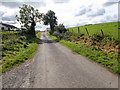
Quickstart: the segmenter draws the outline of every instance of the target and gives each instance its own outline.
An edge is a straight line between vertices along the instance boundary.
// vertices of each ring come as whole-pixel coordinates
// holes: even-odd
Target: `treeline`
[[[31,35],[34,36],[35,36],[35,27],[37,22],[41,22],[41,20],[44,24],[45,25],[50,25],[50,34],[52,34],[57,31],[57,32],[61,33],[66,31],[66,30],[63,24],[58,25],[57,18],[55,15],[55,12],[51,10],[49,10],[46,14],[42,13],[39,12],[38,9],[36,9],[29,5],[23,4],[20,8],[19,15],[16,15],[17,21],[20,22],[21,26],[26,29],[26,32]]]

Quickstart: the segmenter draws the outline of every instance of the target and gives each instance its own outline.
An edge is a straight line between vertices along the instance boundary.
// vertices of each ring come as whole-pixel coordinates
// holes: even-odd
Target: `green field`
[[[101,29],[102,29],[105,35],[109,35],[114,38],[117,39],[118,39],[118,22],[112,22],[108,23],[104,23],[96,24],[81,26],[79,26],[80,30],[80,32],[79,33],[82,34],[87,34],[85,27],[86,29],[87,27],[90,36],[94,34],[99,34],[97,33],[101,34]],[[78,27],[70,27],[72,28],[68,28],[70,32],[75,33],[73,34],[78,34],[78,29]]]

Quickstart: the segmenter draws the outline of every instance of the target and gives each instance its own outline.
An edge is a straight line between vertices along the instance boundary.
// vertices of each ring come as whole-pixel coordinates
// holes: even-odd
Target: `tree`
[[[50,31],[51,29],[50,34],[53,34],[55,25],[57,25],[57,17],[56,17],[54,12],[50,10],[43,16],[43,19],[44,25],[50,25]]]
[[[43,14],[38,12],[38,9],[34,9],[33,7],[29,5],[23,4],[22,7],[20,7],[19,15],[16,15],[18,23],[19,21],[21,25],[21,26],[27,29],[25,30],[28,30],[29,34],[33,35],[34,37],[35,35],[35,30],[36,22],[40,22],[42,18]]]
[[[60,33],[65,33],[67,31],[64,25],[63,24],[59,24],[59,25],[54,27],[54,30]]]

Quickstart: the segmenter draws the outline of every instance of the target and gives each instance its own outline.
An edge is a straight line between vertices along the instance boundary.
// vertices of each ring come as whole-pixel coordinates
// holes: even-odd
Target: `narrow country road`
[[[79,55],[73,52],[65,46],[54,41],[47,36],[45,32],[41,34],[41,44],[39,45],[38,52],[33,59],[27,61],[21,65],[15,68],[14,68],[10,71],[9,71],[2,75],[2,82],[3,88],[118,88],[118,76],[110,72],[106,69],[94,62],[81,55]]]

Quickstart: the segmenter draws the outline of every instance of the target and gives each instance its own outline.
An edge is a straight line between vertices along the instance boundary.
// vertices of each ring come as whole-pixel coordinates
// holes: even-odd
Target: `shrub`
[[[72,34],[71,32],[67,32],[65,33],[64,33],[62,38],[65,40],[67,40],[67,41],[71,39],[69,38],[73,35]]]
[[[58,32],[59,33],[65,33],[67,30],[63,24],[59,24],[59,25],[54,27],[54,30]]]

